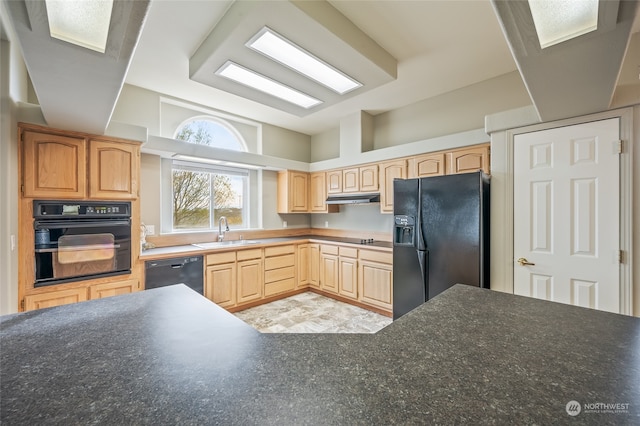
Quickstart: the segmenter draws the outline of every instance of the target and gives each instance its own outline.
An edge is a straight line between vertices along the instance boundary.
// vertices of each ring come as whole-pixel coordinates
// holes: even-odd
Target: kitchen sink
[[[191,245],[203,249],[212,249],[231,246],[240,246],[254,244],[256,244],[260,241],[246,240],[232,240],[228,241],[213,242],[203,243],[196,243]]]

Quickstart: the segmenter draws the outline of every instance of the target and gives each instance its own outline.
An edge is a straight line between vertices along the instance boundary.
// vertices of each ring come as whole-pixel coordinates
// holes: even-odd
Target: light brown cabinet
[[[364,192],[377,192],[379,189],[378,166],[377,164],[368,165],[359,167],[359,191]]]
[[[139,290],[139,282],[136,278],[127,280],[108,282],[91,285],[87,287],[80,287],[67,289],[48,291],[44,293],[31,294],[24,297],[24,310],[31,310],[51,307],[80,302],[88,300],[97,299],[119,295],[131,293]]]
[[[127,199],[136,198],[138,191],[139,146],[132,144],[93,139],[89,141],[89,197],[104,199]]]
[[[360,179],[359,168],[355,168],[345,169],[342,170],[342,193],[352,193],[360,191]]]
[[[86,193],[86,143],[84,138],[45,133],[28,130],[21,132],[22,144],[22,172],[23,196],[31,198],[84,198]]]
[[[446,173],[445,168],[446,165],[445,160],[445,153],[436,153],[432,154],[426,154],[407,159],[407,174],[408,178],[417,178],[443,175]]]
[[[389,312],[393,311],[393,299],[392,254],[390,253],[370,250],[360,250],[358,261],[358,276],[359,300],[362,302]]]
[[[135,279],[118,281],[92,285],[89,288],[89,299],[96,299],[132,293],[139,290],[139,281]]]
[[[206,256],[206,262],[204,295],[215,303],[222,307],[233,307],[236,303],[236,290],[237,286],[236,271],[236,252],[225,252],[223,253],[211,254]]]
[[[401,159],[382,163],[381,162],[379,175],[380,179],[380,207],[381,213],[393,213],[393,179],[406,179],[407,175],[407,165],[406,160]]]
[[[358,254],[358,249],[346,247],[339,247],[339,295],[356,300],[358,297],[358,262],[357,258]]]
[[[87,288],[73,288],[75,289],[58,290],[49,292],[24,296],[24,309],[28,311],[29,310],[39,309],[86,301],[87,299]]]
[[[473,172],[481,170],[488,174],[490,169],[490,147],[488,144],[479,146],[461,149],[446,153],[447,159],[447,174],[456,174]]]
[[[309,174],[305,172],[287,170],[278,172],[278,180],[277,199],[278,213],[282,214],[291,213],[307,213],[309,210]]]
[[[110,199],[135,199],[138,195],[139,158],[139,142],[112,139],[91,139],[86,135],[71,133],[67,135],[55,130],[41,129],[28,127],[21,128],[22,148],[22,174],[23,196],[29,198],[73,198]]]
[[[266,247],[264,251],[265,260],[264,267],[264,295],[265,297],[289,291],[294,290],[296,286],[295,261],[295,245],[286,245],[284,246]]]
[[[243,250],[236,252],[237,264],[237,284],[236,301],[238,305],[249,302],[261,299],[263,296],[263,251],[260,247],[256,249]]]
[[[320,247],[320,266],[319,270],[320,274],[320,288],[325,291],[337,294],[339,293],[339,269],[338,246],[324,245],[323,243]]]
[[[342,170],[334,170],[326,172],[327,188],[327,194],[338,194],[342,193],[343,189],[343,184],[342,182],[343,174]]]
[[[310,174],[310,190],[309,213],[333,213],[339,211],[339,205],[327,205],[326,202],[327,195],[326,172],[314,172]]]

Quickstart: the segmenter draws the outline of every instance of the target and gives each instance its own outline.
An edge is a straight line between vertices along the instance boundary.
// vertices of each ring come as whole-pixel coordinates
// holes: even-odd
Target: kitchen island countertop
[[[562,424],[577,421],[582,424],[640,424],[640,319],[457,285],[374,334],[262,334],[181,284],[137,293],[0,317],[0,422],[7,424],[166,424],[283,425],[484,424]],[[575,418],[566,412],[571,400],[580,403],[581,411]]]

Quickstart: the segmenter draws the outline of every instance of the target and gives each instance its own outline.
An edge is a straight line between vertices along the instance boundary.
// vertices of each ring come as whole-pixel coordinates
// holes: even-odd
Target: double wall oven
[[[69,282],[130,273],[132,253],[131,240],[131,202],[67,201],[37,200],[33,202],[35,254],[35,287],[39,287]]]

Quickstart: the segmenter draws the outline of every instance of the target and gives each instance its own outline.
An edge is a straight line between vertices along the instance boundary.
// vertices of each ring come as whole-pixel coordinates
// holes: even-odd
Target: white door
[[[619,239],[619,210],[620,206],[618,141],[619,137],[619,118],[605,120],[518,135],[514,136],[514,262],[514,293],[554,301],[618,313],[620,312]]]

